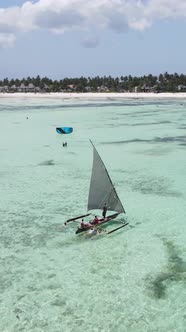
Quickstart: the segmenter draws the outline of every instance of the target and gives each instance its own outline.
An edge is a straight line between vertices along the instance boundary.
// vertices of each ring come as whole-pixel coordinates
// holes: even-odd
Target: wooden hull
[[[93,227],[98,227],[116,218],[119,214],[120,213],[116,213],[114,214],[109,216],[105,218],[100,219],[98,223],[98,224],[88,226],[81,228],[79,228],[77,229],[75,234],[79,234],[87,231]]]

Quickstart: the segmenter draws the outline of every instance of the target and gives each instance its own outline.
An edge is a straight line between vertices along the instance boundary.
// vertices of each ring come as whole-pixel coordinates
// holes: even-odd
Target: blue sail
[[[57,127],[56,130],[57,133],[60,134],[69,134],[73,132],[73,128],[71,127]]]

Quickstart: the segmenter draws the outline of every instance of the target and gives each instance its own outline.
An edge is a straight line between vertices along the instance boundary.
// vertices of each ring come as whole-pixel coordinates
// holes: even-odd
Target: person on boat
[[[85,225],[84,220],[83,218],[80,224],[81,228],[82,228],[86,227],[86,223]]]
[[[103,207],[102,214],[103,218],[107,217],[106,216],[107,210],[107,204],[105,203]]]
[[[93,237],[95,237],[93,236],[97,234],[97,230],[95,228],[91,227],[86,233],[85,231],[84,237],[87,238],[91,239]]]
[[[98,224],[99,220],[97,216],[95,216],[93,220],[93,224]]]
[[[88,232],[88,234],[89,236],[97,234],[97,230],[93,227],[91,227]]]

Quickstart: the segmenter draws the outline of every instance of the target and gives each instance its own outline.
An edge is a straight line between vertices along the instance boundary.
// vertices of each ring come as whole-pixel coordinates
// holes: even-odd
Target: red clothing
[[[98,224],[99,220],[98,217],[95,217],[93,221],[94,224]]]

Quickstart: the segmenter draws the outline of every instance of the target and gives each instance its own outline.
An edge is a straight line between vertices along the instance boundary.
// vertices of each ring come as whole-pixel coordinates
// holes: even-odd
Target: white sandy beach
[[[175,98],[181,99],[186,98],[186,93],[182,92],[182,93],[133,93],[73,93],[53,92],[51,93],[0,93],[0,99],[3,98],[58,98],[73,99],[73,98],[78,99],[82,99],[103,98],[117,98],[136,99],[140,98],[139,99],[151,98],[155,99],[170,98],[176,99]]]

